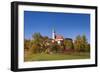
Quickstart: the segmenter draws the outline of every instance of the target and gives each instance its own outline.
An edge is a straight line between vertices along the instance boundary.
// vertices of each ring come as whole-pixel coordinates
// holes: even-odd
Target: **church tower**
[[[55,34],[55,29],[53,27],[52,32],[52,39],[55,39],[56,33]]]

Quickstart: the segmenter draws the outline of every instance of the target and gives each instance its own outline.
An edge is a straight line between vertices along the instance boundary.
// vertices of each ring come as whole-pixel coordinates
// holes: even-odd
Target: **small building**
[[[62,44],[60,43],[64,40],[63,36],[60,35],[56,33],[54,29],[52,31],[52,41],[53,43],[56,42],[59,44]]]

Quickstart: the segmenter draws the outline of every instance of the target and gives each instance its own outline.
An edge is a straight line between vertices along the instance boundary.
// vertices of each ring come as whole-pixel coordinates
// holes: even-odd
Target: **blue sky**
[[[33,38],[32,37],[32,33],[33,34],[36,32],[40,32],[43,36],[47,36],[51,38],[52,36],[52,29],[55,28],[56,32],[56,33],[61,35],[65,38],[72,38],[74,40],[77,35],[81,35],[85,34],[87,38],[88,42],[90,42],[90,15],[88,14],[70,13],[60,13],[56,12],[58,13],[54,12],[40,12],[28,11],[24,11],[24,38],[29,39]]]

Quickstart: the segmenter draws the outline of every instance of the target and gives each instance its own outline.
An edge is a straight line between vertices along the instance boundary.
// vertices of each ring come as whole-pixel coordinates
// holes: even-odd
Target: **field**
[[[44,61],[57,60],[67,60],[80,59],[86,59],[90,58],[90,53],[86,52],[82,53],[84,52],[77,53],[79,52],[75,53],[63,54],[47,54],[43,53],[39,54],[24,54],[24,60],[25,62],[30,61]]]

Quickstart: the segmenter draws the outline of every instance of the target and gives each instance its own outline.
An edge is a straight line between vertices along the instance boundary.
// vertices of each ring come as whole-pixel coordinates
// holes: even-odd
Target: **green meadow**
[[[25,62],[28,61],[44,61],[57,60],[68,60],[81,59],[89,59],[90,58],[90,54],[86,52],[87,53],[84,53],[80,52],[82,53],[77,53],[63,54],[47,54],[43,53],[39,54],[27,54],[24,56],[24,60]]]

